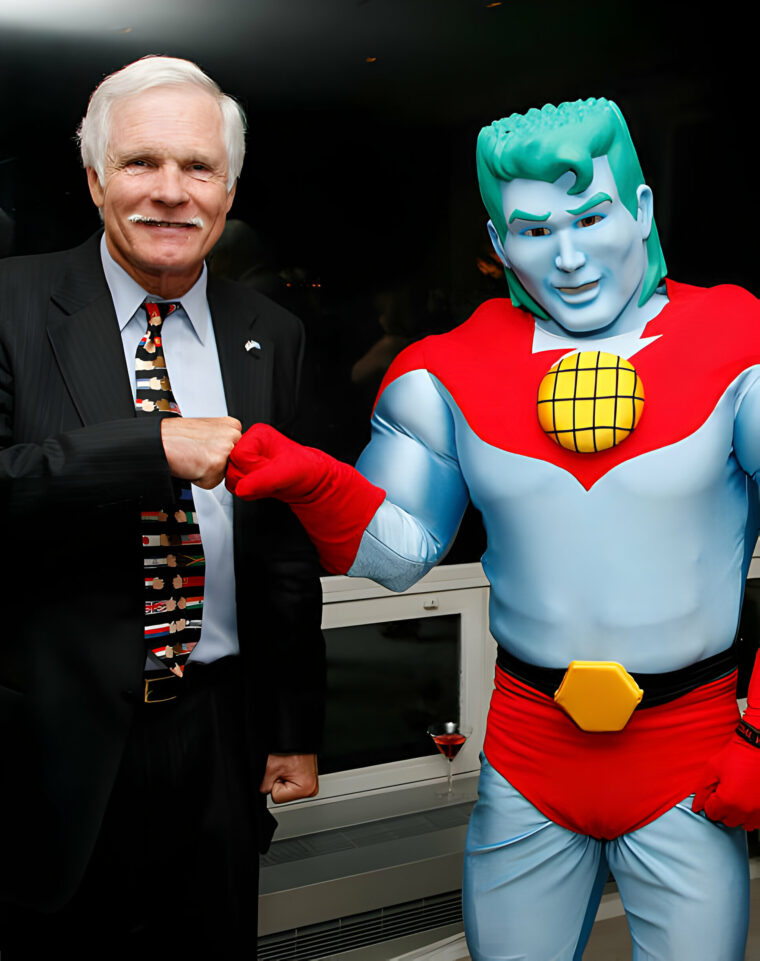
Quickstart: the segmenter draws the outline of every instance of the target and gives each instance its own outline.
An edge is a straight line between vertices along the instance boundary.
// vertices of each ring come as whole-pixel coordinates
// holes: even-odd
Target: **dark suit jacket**
[[[0,899],[53,907],[64,902],[77,886],[94,844],[136,702],[141,696],[144,657],[142,564],[138,528],[140,505],[166,502],[171,483],[160,440],[160,418],[136,418],[118,327],[101,266],[97,236],[71,252],[0,261],[0,512],[6,569],[0,669]],[[236,504],[234,533],[241,663],[246,682],[253,779],[260,778],[267,752],[314,752],[321,727],[324,661],[320,628],[321,598],[314,552],[289,510],[275,501]],[[229,413],[241,420],[245,429],[257,420],[285,427],[293,416],[303,345],[301,322],[250,288],[209,279],[208,291]],[[271,820],[262,805],[258,818],[262,848],[271,834]],[[249,338],[261,344],[261,350],[245,351]]]

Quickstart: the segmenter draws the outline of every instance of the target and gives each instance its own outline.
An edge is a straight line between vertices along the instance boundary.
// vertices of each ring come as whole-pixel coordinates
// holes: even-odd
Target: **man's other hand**
[[[261,793],[270,794],[274,803],[281,803],[315,796],[318,792],[318,779],[317,756],[313,754],[269,754],[264,776],[260,788]]]
[[[202,488],[211,489],[217,486],[224,478],[230,452],[241,437],[242,425],[237,419],[230,417],[204,418],[167,417],[162,419],[161,426],[162,441],[166,458],[172,475],[191,482]]]

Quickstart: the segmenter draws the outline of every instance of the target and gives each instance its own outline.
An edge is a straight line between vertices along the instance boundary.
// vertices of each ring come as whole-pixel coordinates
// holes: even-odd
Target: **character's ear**
[[[653,194],[651,189],[647,184],[642,184],[637,189],[637,199],[638,203],[637,218],[637,223],[641,232],[642,240],[646,241],[649,237],[651,231],[653,219]]]
[[[511,268],[497,231],[492,221],[489,219],[487,226],[488,232],[494,249],[500,260],[506,268]]]

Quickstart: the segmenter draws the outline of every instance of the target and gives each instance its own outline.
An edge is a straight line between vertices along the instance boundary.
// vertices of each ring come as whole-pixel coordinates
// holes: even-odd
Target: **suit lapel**
[[[207,295],[213,321],[216,341],[229,415],[237,417],[242,423],[244,431],[254,423],[269,421],[272,399],[272,381],[274,345],[256,334],[258,314],[244,288],[222,282],[209,277]]]
[[[52,293],[48,324],[48,336],[65,383],[84,425],[135,416],[134,404],[118,326],[110,295],[102,270],[99,251],[99,234],[71,253],[69,264],[60,284]]]
[[[125,363],[121,338],[109,291],[103,274],[99,250],[99,234],[71,252],[66,273],[51,295],[48,336],[63,378],[84,425],[135,416],[133,395]],[[229,415],[239,418],[246,430],[252,423],[269,420],[272,401],[273,343],[256,335],[257,313],[245,289],[209,277],[207,294],[213,322]]]

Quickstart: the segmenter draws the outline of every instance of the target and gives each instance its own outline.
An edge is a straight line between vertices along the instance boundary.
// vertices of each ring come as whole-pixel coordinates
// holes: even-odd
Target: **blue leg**
[[[606,854],[626,911],[634,947],[633,961],[743,961],[746,941],[749,909],[749,882],[745,832],[740,829],[729,829],[692,812],[691,797],[643,828],[607,843]]]
[[[593,918],[606,871],[601,842],[567,830],[548,820],[484,760],[479,787],[480,796],[470,821],[466,851],[463,890],[465,928],[472,961],[573,961],[582,948]]]

